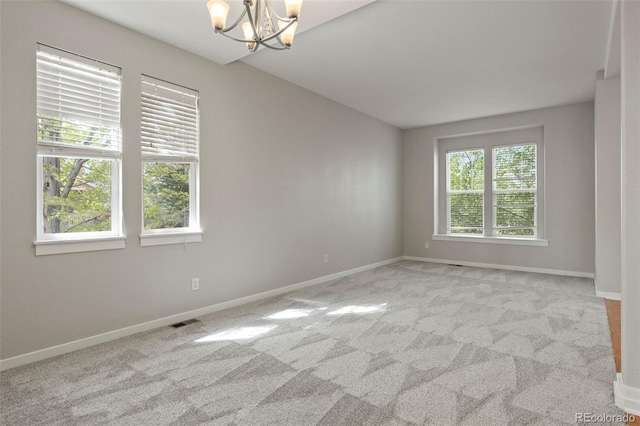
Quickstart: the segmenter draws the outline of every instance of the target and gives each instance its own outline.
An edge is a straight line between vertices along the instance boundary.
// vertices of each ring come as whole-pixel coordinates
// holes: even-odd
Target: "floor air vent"
[[[185,321],[170,325],[170,327],[177,328],[184,327],[184,326],[199,322],[198,320],[194,319],[190,319]]]

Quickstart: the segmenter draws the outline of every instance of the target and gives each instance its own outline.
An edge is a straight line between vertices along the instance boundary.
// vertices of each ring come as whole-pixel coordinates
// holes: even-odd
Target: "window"
[[[198,92],[187,88],[152,78],[144,75],[142,79],[141,110],[141,137],[143,196],[143,230],[141,238],[142,245],[152,245],[200,241],[201,237],[198,206],[199,127]]]
[[[36,61],[37,65],[37,228],[36,254],[50,254],[77,251],[124,247],[121,217],[120,177],[121,149],[120,102],[121,88],[121,72],[119,68],[77,55],[42,45],[38,45]],[[104,243],[107,239],[120,240],[113,243]],[[103,244],[90,244],[101,239]]]
[[[493,234],[501,236],[522,236],[537,237],[536,221],[537,153],[537,148],[535,144],[522,144],[524,145],[501,146],[493,148]]]
[[[448,233],[454,234],[458,233],[483,234],[484,184],[484,151],[480,149],[471,150],[447,152],[447,225]]]
[[[439,157],[439,171],[436,181],[441,182],[437,188],[437,200],[442,212],[436,216],[445,219],[440,221],[436,218],[436,233],[433,239],[458,239],[468,237],[467,241],[498,242],[521,242],[525,244],[547,245],[544,239],[543,194],[542,127],[451,138],[444,138],[438,141],[437,150],[442,153]]]

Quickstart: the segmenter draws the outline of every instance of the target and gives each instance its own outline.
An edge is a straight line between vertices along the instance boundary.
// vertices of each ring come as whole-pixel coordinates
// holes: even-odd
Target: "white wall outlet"
[[[200,289],[199,278],[192,278],[191,285],[192,292]]]
[[[323,258],[323,261],[325,264],[328,263],[328,256],[326,253]]]
[[[424,248],[427,249],[429,248],[429,243],[427,242],[424,243]]]

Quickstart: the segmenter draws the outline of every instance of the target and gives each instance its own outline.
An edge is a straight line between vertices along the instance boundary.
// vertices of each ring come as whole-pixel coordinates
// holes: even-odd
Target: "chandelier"
[[[297,26],[302,0],[285,0],[286,17],[282,17],[275,12],[271,4],[271,0],[243,0],[244,10],[233,24],[227,27],[226,21],[230,6],[223,0],[209,0],[207,5],[215,32],[223,35],[233,40],[245,43],[251,52],[255,52],[260,45],[276,50],[282,50],[289,49],[292,44]],[[235,37],[227,33],[238,26],[245,17],[248,19],[241,26],[245,39]]]

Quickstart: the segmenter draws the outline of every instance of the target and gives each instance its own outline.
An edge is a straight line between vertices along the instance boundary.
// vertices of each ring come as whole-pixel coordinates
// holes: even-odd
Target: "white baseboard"
[[[454,260],[431,258],[427,258],[408,256],[404,256],[404,260],[409,260],[427,262],[447,264],[496,269],[518,271],[567,276],[586,278],[595,278],[594,273],[575,271],[571,271],[551,269],[536,268],[512,265],[494,264],[482,263]]]
[[[640,416],[640,388],[635,388],[624,385],[623,382],[621,373],[617,373],[616,381],[614,383],[614,388],[615,402],[616,406],[620,408],[629,414]]]
[[[213,305],[186,312],[181,313],[97,335],[9,358],[0,361],[0,372],[13,368],[67,353],[160,327],[166,326],[189,319],[200,317],[208,314],[242,305],[307,287],[319,284],[400,261],[404,257],[399,257],[332,274],[287,286]]]
[[[597,288],[597,284],[596,286],[596,296],[602,298],[612,300],[621,301],[621,293],[617,293],[600,291]]]
[[[598,283],[597,278],[594,278],[596,296],[605,299],[620,301],[621,301],[621,293],[610,292],[600,291],[598,288]]]

